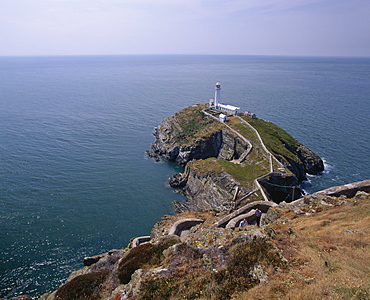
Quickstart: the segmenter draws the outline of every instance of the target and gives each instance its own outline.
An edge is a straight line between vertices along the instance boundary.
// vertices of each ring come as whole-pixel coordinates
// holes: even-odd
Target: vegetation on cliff
[[[288,133],[280,127],[275,124],[258,118],[254,119],[246,117],[242,118],[252,125],[259,133],[264,143],[270,152],[282,159],[286,157],[297,162],[299,161],[298,155],[289,149],[295,149],[300,147],[300,143],[293,137]]]
[[[198,140],[206,139],[212,133],[225,128],[224,124],[218,122],[204,114],[202,110],[206,109],[206,105],[193,105],[178,112],[173,116],[166,119],[162,124],[165,133],[162,137],[168,135],[165,141],[169,143],[174,142],[178,145],[187,146],[196,144]],[[297,162],[301,161],[297,151],[301,150],[303,145],[292,136],[280,127],[275,124],[262,119],[243,116],[242,119],[256,129],[261,137],[264,144],[270,152],[277,156],[282,162],[286,162],[290,160]],[[241,122],[235,117],[229,117],[229,121],[227,124],[237,131],[246,138],[250,140],[254,145],[261,146],[257,136],[253,129]],[[168,124],[170,124],[170,130],[166,130]]]
[[[211,133],[220,129],[221,127],[219,123],[211,120],[201,111],[207,107],[204,105],[194,105],[186,108],[176,113],[173,117],[177,121],[172,123],[172,125],[168,133],[169,141],[173,140],[177,143],[183,145],[193,144],[195,140],[201,139],[207,136]]]

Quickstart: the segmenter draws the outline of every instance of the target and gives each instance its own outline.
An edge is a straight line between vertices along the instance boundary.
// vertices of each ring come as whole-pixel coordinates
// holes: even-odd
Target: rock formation
[[[300,143],[276,125],[259,119],[250,119],[251,124],[247,124],[248,118],[230,121],[227,125],[218,121],[215,117],[204,111],[205,106],[200,105],[193,105],[167,118],[154,131],[155,141],[152,145],[153,152],[167,160],[177,162],[185,167],[185,172],[179,175],[175,173],[170,180],[170,186],[180,189],[188,201],[176,204],[177,211],[209,209],[228,209],[235,204],[234,202],[251,192],[259,189],[258,184],[254,182],[259,176],[270,173],[270,175],[260,182],[264,189],[265,197],[278,202],[288,199],[295,200],[303,194],[299,187],[299,182],[306,179],[306,173],[316,174],[324,170],[322,159],[312,151]],[[265,138],[273,141],[267,147],[256,138],[251,130],[252,124],[265,134]],[[229,161],[240,165],[240,172],[235,170],[235,174],[223,166],[221,161]],[[256,198],[264,196],[262,195],[252,194]],[[234,196],[238,188],[238,196]],[[274,159],[270,160],[273,154]]]
[[[160,126],[155,129],[154,134],[156,140],[152,147],[153,151],[167,160],[176,162],[181,165],[185,165],[192,160],[196,159],[205,159],[210,157],[214,157],[219,159],[230,160],[239,158],[242,153],[245,152],[248,146],[226,129],[222,129],[212,132],[207,136],[203,136],[202,139],[194,141],[194,143],[182,145],[179,141],[179,134],[181,137],[181,131],[177,132],[168,129],[171,128],[175,128],[179,129],[179,124],[177,123],[176,114],[162,122]],[[212,119],[205,117],[205,121],[209,123],[215,125]]]

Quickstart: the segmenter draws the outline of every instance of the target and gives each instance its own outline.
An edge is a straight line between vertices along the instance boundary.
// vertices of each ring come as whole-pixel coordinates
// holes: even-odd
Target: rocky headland
[[[248,201],[265,200],[271,200],[277,202],[296,199],[303,195],[299,183],[306,179],[307,174],[315,175],[324,170],[324,166],[321,158],[282,129],[274,124],[260,119],[254,119],[247,116],[229,116],[229,121],[225,123],[218,121],[219,112],[207,109],[204,105],[194,105],[183,110],[164,120],[154,131],[155,141],[152,146],[154,152],[165,159],[185,166],[184,174],[176,174],[169,180],[172,187],[179,188],[187,199],[185,203],[178,204],[177,211],[208,209],[229,209],[237,204],[242,204]]]
[[[317,174],[323,170],[323,162],[317,155],[276,125],[259,119],[253,119],[246,116],[231,116],[226,124],[218,121],[217,111],[207,110],[205,106],[195,104],[164,120],[155,131],[155,139],[150,156],[157,160],[161,157],[185,166],[182,174],[174,174],[170,180],[172,186],[185,195],[186,201],[176,204],[176,214],[163,216],[162,220],[156,224],[148,236],[133,238],[127,247],[84,259],[84,267],[72,273],[66,282],[55,291],[41,296],[39,300],[60,300],[188,299],[370,299],[369,265],[370,257],[370,180],[335,187],[310,195],[305,195],[298,184],[306,178],[306,174]],[[255,212],[258,208],[262,213],[258,226]],[[245,226],[238,227],[244,218],[249,223]],[[13,299],[32,299],[25,296]]]

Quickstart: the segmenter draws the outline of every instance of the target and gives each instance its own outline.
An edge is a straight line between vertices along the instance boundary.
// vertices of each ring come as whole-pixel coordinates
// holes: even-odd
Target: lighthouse
[[[215,92],[214,107],[217,108],[220,103],[221,97],[220,93],[221,91],[221,86],[219,82],[217,82],[215,88]]]
[[[226,112],[228,114],[236,115],[239,113],[240,109],[240,107],[238,107],[226,104],[221,104],[221,87],[220,82],[217,82],[215,88],[215,98],[211,98],[209,102],[209,107],[212,108]]]

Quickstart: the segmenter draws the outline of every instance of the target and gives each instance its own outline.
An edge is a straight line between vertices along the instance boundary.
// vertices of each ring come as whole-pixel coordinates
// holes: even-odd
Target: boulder
[[[187,180],[187,176],[181,173],[177,173],[179,174],[174,174],[170,177],[169,181],[169,185],[173,188],[181,188],[185,187]]]

